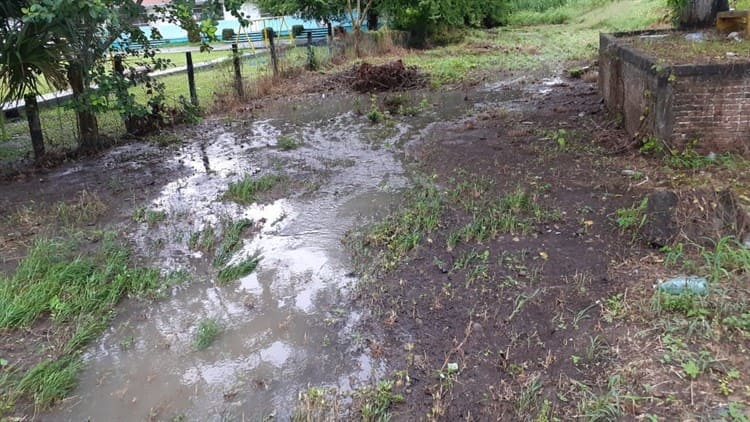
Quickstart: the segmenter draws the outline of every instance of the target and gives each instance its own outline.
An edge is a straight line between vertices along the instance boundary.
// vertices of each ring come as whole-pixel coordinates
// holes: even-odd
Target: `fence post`
[[[198,99],[196,89],[195,81],[194,68],[192,58],[192,53],[188,51],[184,54],[186,54],[186,60],[188,81],[190,97],[191,102],[194,106],[198,106]]]
[[[308,70],[312,71],[315,70],[316,66],[314,54],[312,46],[312,32],[308,30],[307,35],[307,56],[308,62],[307,64]]]
[[[113,58],[113,69],[115,73],[124,79],[124,71],[123,58],[121,54],[115,54]],[[123,118],[123,122],[125,127],[126,133],[131,134],[135,133],[138,129],[138,122],[134,121],[130,115],[124,115]],[[127,90],[123,85],[118,85],[118,95],[123,97],[127,95]]]
[[[244,89],[241,75],[240,64],[240,58],[236,42],[231,45],[232,49],[235,80],[235,85],[237,93],[240,99],[244,99]]]
[[[268,38],[270,47],[270,54],[273,68],[273,72],[274,76],[278,76],[278,65],[275,45],[274,36],[274,30],[268,30],[267,33]]]
[[[30,132],[30,136],[34,153],[35,159],[40,159],[45,153],[45,148],[43,138],[43,134],[40,121],[38,105],[36,95],[35,93],[29,93],[24,96],[25,106],[24,108]]]

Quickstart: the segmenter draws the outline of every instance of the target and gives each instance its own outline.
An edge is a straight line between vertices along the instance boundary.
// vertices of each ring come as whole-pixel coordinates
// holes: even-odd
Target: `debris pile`
[[[406,67],[401,60],[397,60],[390,63],[378,66],[363,62],[356,71],[356,78],[351,84],[351,88],[360,92],[368,92],[398,90],[404,90],[418,88],[425,86],[426,82],[426,78],[420,74],[415,66]]]
[[[406,66],[401,59],[381,65],[374,65],[364,62],[360,65],[356,65],[345,71],[334,75],[323,83],[323,89],[333,90],[344,86],[363,93],[417,89],[427,86],[428,78],[419,72],[416,66]]]

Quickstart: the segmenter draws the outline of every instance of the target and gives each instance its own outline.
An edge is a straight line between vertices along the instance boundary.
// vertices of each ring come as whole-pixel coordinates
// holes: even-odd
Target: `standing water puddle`
[[[173,289],[167,299],[144,305],[132,305],[84,356],[85,367],[78,388],[57,413],[46,415],[45,420],[99,421],[166,420],[181,416],[188,420],[260,420],[271,417],[286,421],[293,413],[297,393],[310,385],[326,385],[347,392],[383,375],[384,363],[370,357],[356,329],[359,314],[345,308],[345,291],[354,281],[341,240],[346,231],[389,209],[408,182],[397,152],[406,141],[425,136],[428,123],[458,117],[469,111],[460,92],[439,96],[437,109],[392,125],[373,125],[349,110],[351,98],[344,101],[325,101],[290,116],[288,111],[268,113],[268,118],[244,125],[209,122],[198,128],[205,131],[176,154],[169,166],[184,167],[186,176],[167,183],[146,209],[166,211],[167,219],[151,226],[144,222],[127,235],[151,264],[167,271],[184,270],[191,274],[191,283]],[[237,221],[244,218],[254,221],[255,229],[233,256],[230,264],[257,253],[263,257],[256,271],[227,286],[216,286],[211,265],[212,255],[204,255],[188,246],[190,236],[210,225],[219,229],[223,221]],[[284,171],[296,180],[309,179],[308,191],[262,205],[242,206],[220,199],[229,184],[248,174],[262,175]],[[203,351],[193,350],[193,337],[199,321],[212,318],[222,327],[218,339]],[[279,135],[292,133],[302,140],[302,148],[284,152],[274,147]],[[484,99],[509,95],[485,92]]]

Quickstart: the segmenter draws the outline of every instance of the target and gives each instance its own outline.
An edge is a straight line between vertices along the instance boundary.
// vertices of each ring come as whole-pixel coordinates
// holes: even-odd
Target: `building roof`
[[[142,2],[142,6],[146,7],[163,5],[169,3],[170,0],[143,0]]]

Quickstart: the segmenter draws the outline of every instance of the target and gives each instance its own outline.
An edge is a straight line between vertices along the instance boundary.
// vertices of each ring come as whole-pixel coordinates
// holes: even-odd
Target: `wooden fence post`
[[[191,103],[195,106],[199,106],[198,100],[195,82],[195,78],[194,69],[192,58],[192,53],[188,51],[186,54],[186,60],[188,81],[190,97]]]
[[[314,53],[312,45],[312,32],[308,30],[307,35],[307,68],[311,71],[315,70],[316,66]]]
[[[274,38],[274,34],[273,30],[268,30],[267,33],[268,38],[270,47],[270,54],[273,68],[273,72],[274,76],[278,76],[278,63],[277,58]]]
[[[244,89],[241,75],[240,64],[240,58],[237,45],[238,44],[234,43],[232,45],[233,60],[235,79],[235,85],[237,93],[240,99],[244,99]]]

